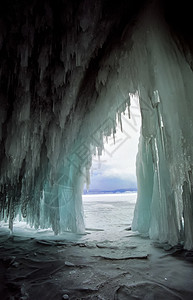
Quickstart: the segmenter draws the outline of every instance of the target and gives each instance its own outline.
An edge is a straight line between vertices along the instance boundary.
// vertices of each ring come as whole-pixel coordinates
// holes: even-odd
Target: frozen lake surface
[[[127,193],[125,194],[110,194],[88,195],[84,195],[83,198],[84,214],[86,227],[99,228],[106,230],[113,230],[119,228],[123,226],[130,226],[133,218],[134,209],[136,201],[137,193]]]
[[[131,226],[137,194],[132,192],[133,193],[115,194],[107,194],[87,195],[83,195],[83,201],[85,222],[86,230],[92,231],[92,234],[90,238],[97,239],[101,237],[113,240],[117,240],[123,232]],[[95,238],[93,232],[97,232],[99,234],[95,233]]]

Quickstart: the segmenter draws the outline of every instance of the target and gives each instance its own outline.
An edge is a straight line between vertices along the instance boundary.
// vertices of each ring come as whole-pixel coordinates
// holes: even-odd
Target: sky
[[[91,172],[91,182],[89,190],[98,190],[103,191],[120,189],[135,188],[137,187],[136,180],[136,156],[138,148],[139,134],[140,134],[141,118],[139,106],[138,97],[134,95],[131,100],[131,104],[130,111],[131,118],[129,119],[127,110],[122,116],[122,123],[123,133],[121,130],[121,126],[117,122],[117,126],[115,140],[115,144],[112,136],[108,138],[108,142],[104,137],[104,150],[102,155],[99,159],[97,156],[93,156]]]

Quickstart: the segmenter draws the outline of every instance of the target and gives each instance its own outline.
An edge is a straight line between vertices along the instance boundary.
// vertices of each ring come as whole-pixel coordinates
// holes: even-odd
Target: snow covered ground
[[[85,222],[86,230],[91,229],[95,230],[89,230],[91,233],[91,239],[97,239],[97,233],[99,229],[101,234],[98,234],[98,238],[110,239],[115,241],[119,239],[122,232],[124,232],[124,229],[131,227],[133,216],[134,209],[136,201],[137,193],[125,193],[121,194],[110,194],[88,195],[83,195],[83,202]],[[95,236],[93,235],[95,231]]]

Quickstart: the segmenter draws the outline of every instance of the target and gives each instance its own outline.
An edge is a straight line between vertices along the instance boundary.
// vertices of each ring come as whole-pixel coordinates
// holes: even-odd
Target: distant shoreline
[[[128,193],[137,192],[137,189],[135,188],[130,189],[132,188],[128,189],[124,189],[108,190],[104,191],[96,190],[92,190],[88,191],[84,190],[83,193],[83,195],[88,195],[103,194],[115,194],[126,193],[124,194]]]

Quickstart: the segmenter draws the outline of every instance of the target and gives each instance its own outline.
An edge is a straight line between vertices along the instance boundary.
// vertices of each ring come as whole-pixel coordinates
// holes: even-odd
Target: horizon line
[[[96,189],[88,190],[88,192],[85,188],[83,191],[83,195],[90,194],[113,194],[120,193],[133,192],[137,192],[137,188],[126,188],[128,189],[123,189],[107,190],[102,190]]]

